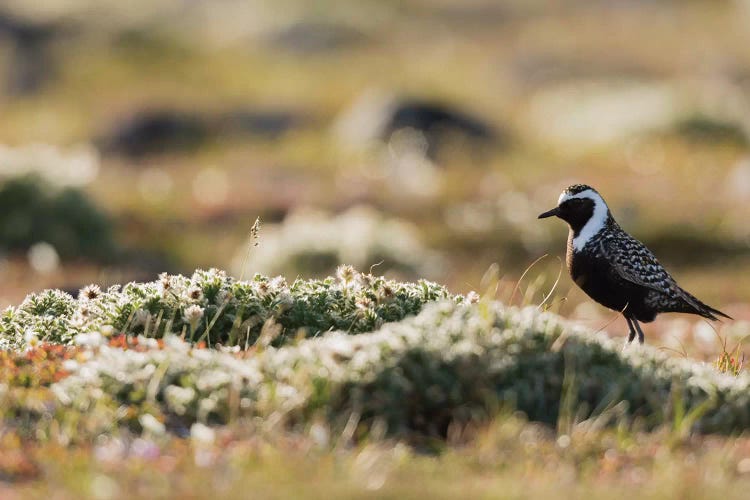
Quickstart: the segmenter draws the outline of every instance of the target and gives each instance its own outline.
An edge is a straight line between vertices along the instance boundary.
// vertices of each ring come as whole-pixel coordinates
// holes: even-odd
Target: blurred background
[[[109,284],[152,279],[161,271],[190,273],[197,267],[219,267],[245,279],[256,272],[306,278],[330,274],[341,261],[401,279],[423,277],[447,284],[453,292],[485,291],[487,270],[495,262],[505,300],[531,262],[550,254],[528,270],[512,300],[540,303],[561,269],[567,231],[562,221],[538,221],[535,215],[554,206],[561,189],[577,181],[593,185],[605,196],[622,226],[648,244],[685,288],[737,318],[750,318],[750,148],[750,0],[616,0],[243,0],[1,0],[0,19],[0,306],[17,303],[29,292],[52,286],[74,291],[90,282]],[[591,302],[571,284],[564,269],[554,296],[545,304],[592,327],[625,334],[625,323]],[[716,336],[706,321],[671,315],[646,328],[671,347],[691,341],[715,352]],[[257,216],[264,222],[256,248],[249,231]],[[745,322],[727,324],[738,336],[750,330]]]

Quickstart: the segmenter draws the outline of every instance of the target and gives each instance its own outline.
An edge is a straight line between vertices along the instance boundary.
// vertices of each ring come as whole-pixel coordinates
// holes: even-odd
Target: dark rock
[[[381,137],[384,141],[390,140],[393,134],[402,129],[412,129],[423,134],[427,142],[426,155],[433,158],[439,155],[440,149],[448,144],[454,139],[468,140],[475,147],[483,147],[491,145],[504,145],[506,141],[505,135],[498,132],[492,126],[480,119],[448,105],[436,102],[413,100],[402,100],[393,108],[391,115],[383,129]]]
[[[221,126],[223,130],[229,133],[241,135],[255,135],[267,138],[275,138],[280,136],[292,129],[301,126],[306,120],[299,115],[292,112],[282,111],[256,111],[242,110],[228,113],[221,118]]]
[[[399,98],[389,93],[375,89],[363,92],[333,123],[331,131],[339,144],[346,148],[367,148],[377,141],[388,143],[395,155],[417,153],[434,160],[444,152],[468,153],[471,159],[481,162],[491,150],[505,148],[510,141],[509,134],[503,129],[491,125],[482,119],[445,103],[415,98]]]
[[[230,135],[239,136],[253,136],[265,139],[276,138],[291,129],[303,125],[306,121],[302,116],[292,112],[278,111],[237,110],[225,113],[206,114],[169,110],[143,110],[117,124],[106,134],[97,141],[101,149],[106,153],[112,153],[134,158],[139,158],[163,153],[195,151],[209,141]]]
[[[49,51],[51,41],[64,31],[61,26],[49,23],[37,23],[19,18],[5,12],[0,12],[0,43],[8,43],[11,48],[7,72],[6,92],[11,95],[26,95],[35,93],[55,75],[55,63]]]
[[[437,134],[451,130],[461,132],[469,136],[481,139],[491,139],[494,135],[492,128],[482,121],[467,114],[439,103],[432,103],[424,101],[404,101],[397,106],[384,132],[385,137],[389,137],[396,130],[408,127],[429,134]]]
[[[101,145],[105,152],[119,154],[131,157],[140,157],[160,153],[179,151],[194,150],[203,144],[209,137],[211,133],[211,126],[205,118],[197,114],[176,111],[160,110],[147,110],[138,113],[116,126],[108,136],[100,141]]]
[[[9,13],[0,11],[0,37],[11,39],[23,48],[30,46],[35,46],[41,43],[49,41],[59,31],[59,27],[51,24],[46,24],[36,23],[16,17]]]

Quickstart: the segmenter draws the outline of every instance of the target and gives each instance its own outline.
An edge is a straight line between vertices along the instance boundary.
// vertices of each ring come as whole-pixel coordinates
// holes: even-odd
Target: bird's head
[[[567,222],[576,237],[586,227],[595,234],[603,227],[609,215],[609,209],[600,194],[590,186],[582,184],[576,184],[565,189],[560,196],[556,207],[539,215],[539,219],[555,216]]]

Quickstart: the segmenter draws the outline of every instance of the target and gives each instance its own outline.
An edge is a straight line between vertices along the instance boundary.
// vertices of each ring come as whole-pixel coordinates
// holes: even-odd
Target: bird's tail
[[[697,314],[713,321],[721,320],[718,318],[721,317],[733,320],[733,318],[726,314],[702,302],[691,294],[684,290],[680,290],[684,295],[686,305],[690,307],[678,312],[685,312]]]

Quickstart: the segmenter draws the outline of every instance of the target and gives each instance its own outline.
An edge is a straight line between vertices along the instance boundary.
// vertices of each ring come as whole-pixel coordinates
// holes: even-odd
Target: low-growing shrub
[[[334,329],[355,333],[372,331],[386,322],[397,321],[419,312],[426,302],[453,297],[444,287],[424,280],[414,283],[401,283],[370,275],[361,274],[349,266],[341,266],[337,277],[323,280],[298,280],[290,285],[281,277],[273,278],[257,275],[251,281],[239,281],[218,270],[196,271],[192,277],[162,274],[157,281],[146,283],[132,283],[103,290],[94,285],[82,289],[77,299],[59,290],[49,290],[28,296],[20,306],[8,308],[0,317],[0,348],[21,348],[25,346],[27,332],[31,332],[42,341],[69,344],[80,334],[92,333],[142,335],[146,337],[162,337],[165,332],[175,332],[190,341],[227,345],[252,346],[264,332],[263,343],[284,344],[287,339],[315,335]]]
[[[9,179],[0,188],[0,248],[6,251],[26,251],[33,245],[40,242],[51,244],[63,259],[86,257],[107,262],[114,257],[115,245],[109,219],[80,189],[75,187],[57,188],[36,176],[25,176]]]
[[[52,386],[62,403],[78,408],[90,408],[104,393],[114,398],[114,404],[130,408],[126,416],[146,412],[184,429],[193,422],[224,423],[240,417],[260,417],[260,422],[283,422],[296,429],[324,417],[335,428],[342,429],[355,423],[360,432],[367,432],[375,422],[385,423],[389,435],[404,437],[444,437],[452,423],[473,424],[484,422],[502,410],[521,410],[531,419],[552,424],[594,417],[615,423],[639,420],[646,429],[669,424],[680,431],[739,432],[750,428],[750,378],[745,374],[735,377],[716,372],[710,365],[670,357],[648,346],[621,353],[621,346],[603,335],[570,325],[554,315],[527,309],[504,308],[500,303],[472,305],[466,303],[442,302],[428,305],[419,315],[386,325],[375,332],[352,336],[340,331],[282,347],[257,351],[250,357],[214,350],[193,348],[172,335],[161,348],[138,352],[104,346],[74,370],[73,375]]]
[[[509,308],[497,302],[467,300],[431,283],[397,283],[357,273],[345,266],[334,280],[298,281],[288,287],[282,280],[257,276],[250,282],[238,282],[218,271],[197,271],[191,278],[165,275],[153,283],[131,284],[104,292],[88,286],[77,300],[56,290],[29,297],[20,307],[7,310],[1,321],[5,346],[28,349],[31,358],[39,358],[40,340],[79,344],[64,355],[36,385],[48,386],[41,406],[14,386],[11,399],[0,390],[5,415],[25,415],[24,428],[41,430],[33,421],[61,421],[77,440],[122,427],[137,430],[184,433],[193,423],[222,424],[236,420],[300,430],[322,420],[355,439],[376,426],[392,436],[412,438],[446,437],[452,424],[469,425],[485,422],[503,410],[522,410],[530,419],[565,428],[582,419],[628,424],[638,421],[641,428],[671,427],[679,437],[691,431],[731,433],[750,429],[750,377],[745,371],[735,376],[718,372],[712,365],[672,357],[649,346],[632,346],[623,353],[620,343],[535,308]],[[191,307],[205,311],[193,324]],[[139,333],[137,337],[122,335],[106,338],[114,332]],[[32,375],[24,375],[30,391],[35,385]],[[246,324],[243,334],[235,334],[237,324]],[[217,340],[234,346],[216,348]]]

